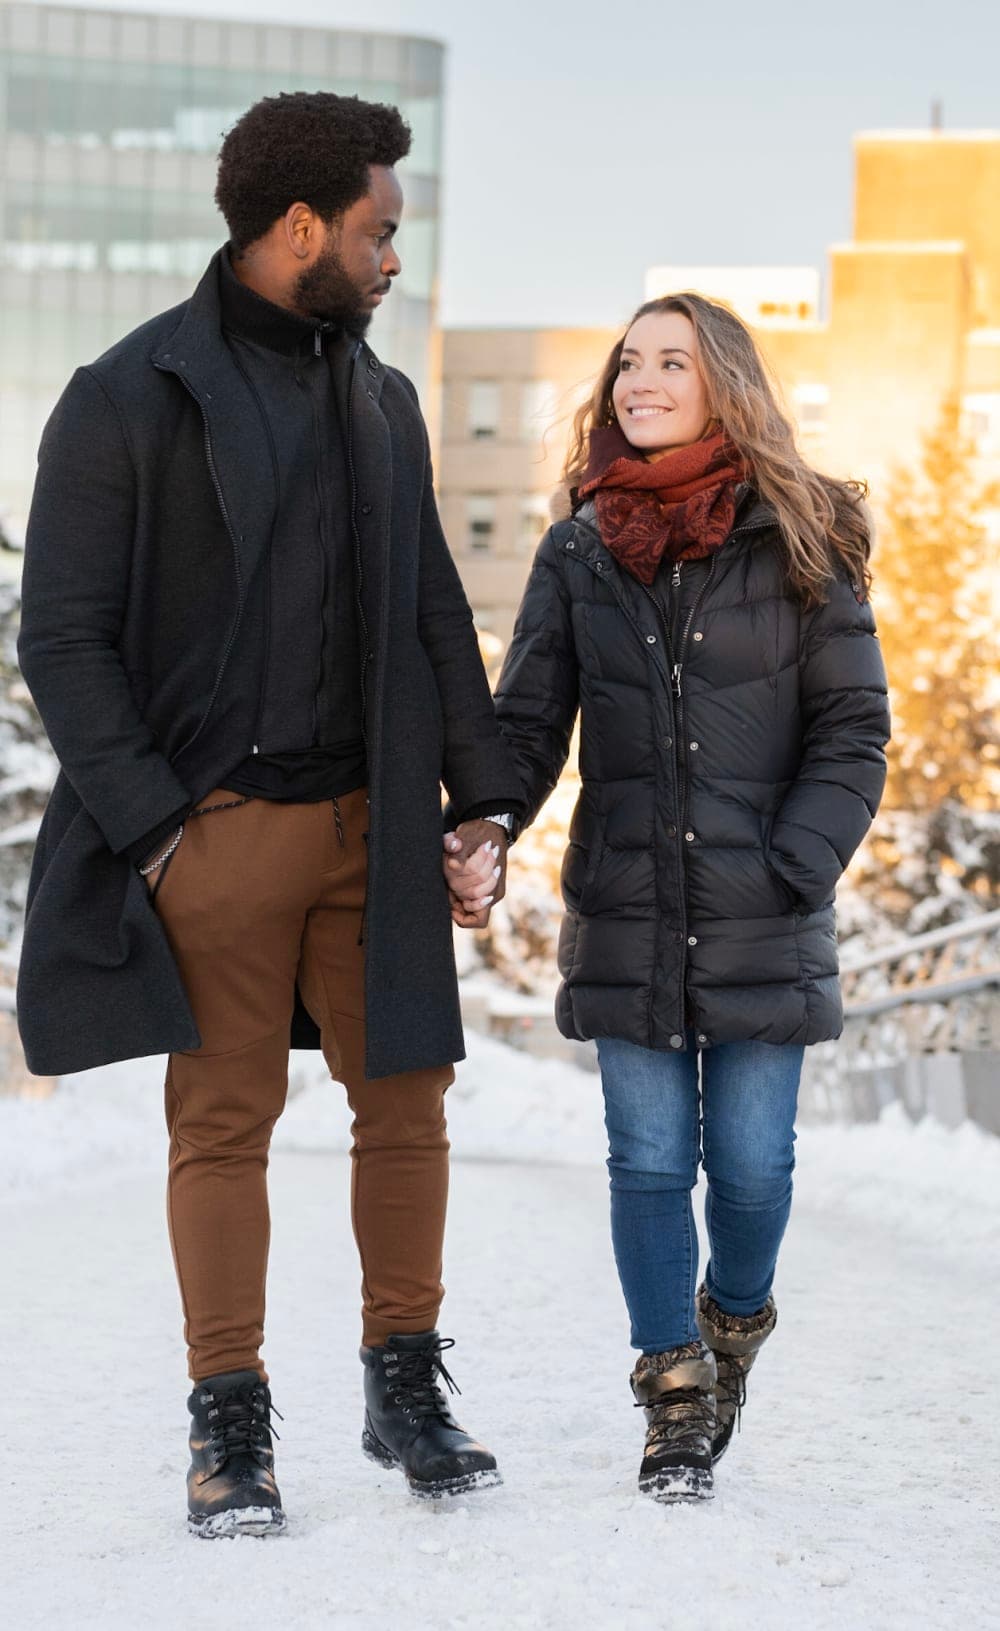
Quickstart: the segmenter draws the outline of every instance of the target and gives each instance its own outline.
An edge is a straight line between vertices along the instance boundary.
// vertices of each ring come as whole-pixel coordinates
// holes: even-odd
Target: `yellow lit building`
[[[819,314],[818,277],[811,269],[660,267],[647,274],[647,299],[685,286],[728,301],[753,327],[783,391],[808,456],[832,474],[866,478],[876,490],[889,464],[912,461],[945,396],[959,397],[984,460],[1000,461],[1000,132],[927,131],[861,134],[856,138],[853,240],[831,247],[826,316]],[[472,602],[483,624],[506,640],[565,447],[568,419],[618,335],[608,330],[453,330],[443,336],[444,409],[440,485],[445,524]]]

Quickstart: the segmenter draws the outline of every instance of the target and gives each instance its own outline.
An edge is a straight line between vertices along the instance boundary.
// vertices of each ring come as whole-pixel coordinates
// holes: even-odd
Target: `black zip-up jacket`
[[[883,790],[889,723],[886,681],[871,608],[839,571],[825,605],[805,613],[788,588],[774,514],[748,493],[729,539],[712,558],[662,570],[653,592],[621,567],[600,539],[593,504],[546,533],[535,559],[495,699],[501,727],[520,769],[527,821],[532,820],[560,776],[579,712],[581,788],[561,877],[566,914],[560,939],[557,1017],[562,1033],[575,1038],[620,1037],[649,1048],[684,1048],[689,1025],[701,1047],[742,1040],[812,1043],[839,1035],[842,1024],[833,905],[835,885],[874,817]]]
[[[44,432],[26,546],[19,658],[61,766],[36,845],[19,975],[18,1017],[29,1066],[41,1074],[61,1074],[112,1060],[199,1047],[198,1032],[166,936],[128,851],[146,834],[220,784],[257,742],[266,628],[264,583],[279,499],[265,418],[222,335],[217,256],[188,302],[144,325],[71,379]],[[447,1063],[463,1055],[450,915],[442,868],[441,782],[462,812],[487,802],[516,804],[518,777],[498,731],[469,608],[436,515],[425,429],[412,384],[359,343],[351,363],[347,431],[350,530],[358,573],[364,664],[362,690],[371,804],[366,948],[367,1071],[372,1078]],[[296,1045],[318,1045],[317,1030],[300,1006],[292,1030]]]
[[[226,780],[236,790],[284,799],[312,800],[340,795],[364,785],[366,773],[361,702],[362,660],[350,514],[350,490],[343,427],[354,342],[330,325],[302,318],[261,298],[237,279],[225,252],[219,262],[223,332],[234,358],[261,406],[272,454],[278,497],[264,584],[266,639],[258,736],[253,753]]]

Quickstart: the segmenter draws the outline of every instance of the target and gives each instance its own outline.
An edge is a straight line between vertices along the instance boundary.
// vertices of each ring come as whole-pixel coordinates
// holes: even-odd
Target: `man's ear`
[[[284,217],[284,235],[287,246],[296,257],[301,260],[307,259],[315,243],[316,229],[319,224],[318,218],[308,204],[298,201],[289,208]]]

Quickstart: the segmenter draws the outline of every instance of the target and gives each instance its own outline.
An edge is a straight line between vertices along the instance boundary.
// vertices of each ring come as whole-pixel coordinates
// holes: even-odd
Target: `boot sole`
[[[204,1539],[234,1538],[243,1535],[259,1537],[282,1532],[286,1526],[286,1517],[280,1508],[249,1507],[240,1509],[231,1509],[202,1517],[188,1514],[188,1528],[190,1533]]]
[[[472,1491],[501,1485],[503,1481],[498,1469],[482,1469],[450,1479],[430,1481],[420,1481],[406,1474],[398,1457],[381,1442],[369,1429],[365,1428],[362,1435],[362,1450],[367,1459],[387,1470],[400,1470],[404,1475],[410,1493],[415,1499],[433,1501],[456,1496]]]
[[[650,1475],[639,1480],[639,1492],[662,1504],[694,1503],[710,1500],[714,1497],[714,1488],[711,1470],[706,1468],[677,1468]]]

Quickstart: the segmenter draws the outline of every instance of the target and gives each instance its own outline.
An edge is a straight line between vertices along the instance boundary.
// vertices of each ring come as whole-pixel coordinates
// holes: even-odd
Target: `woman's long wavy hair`
[[[859,592],[870,590],[871,519],[865,503],[868,488],[860,482],[835,480],[811,469],[797,449],[792,426],[780,408],[763,361],[750,331],[727,306],[690,291],[646,302],[635,313],[607,359],[591,398],[575,413],[570,449],[563,475],[571,492],[579,487],[587,463],[591,428],[617,424],[612,395],[626,337],[633,324],[644,315],[676,312],[688,317],[696,332],[698,360],[707,388],[711,415],[744,458],[755,490],[774,510],[786,551],[788,578],[793,591],[806,607],[822,604],[834,573],[835,558],[842,560]]]

